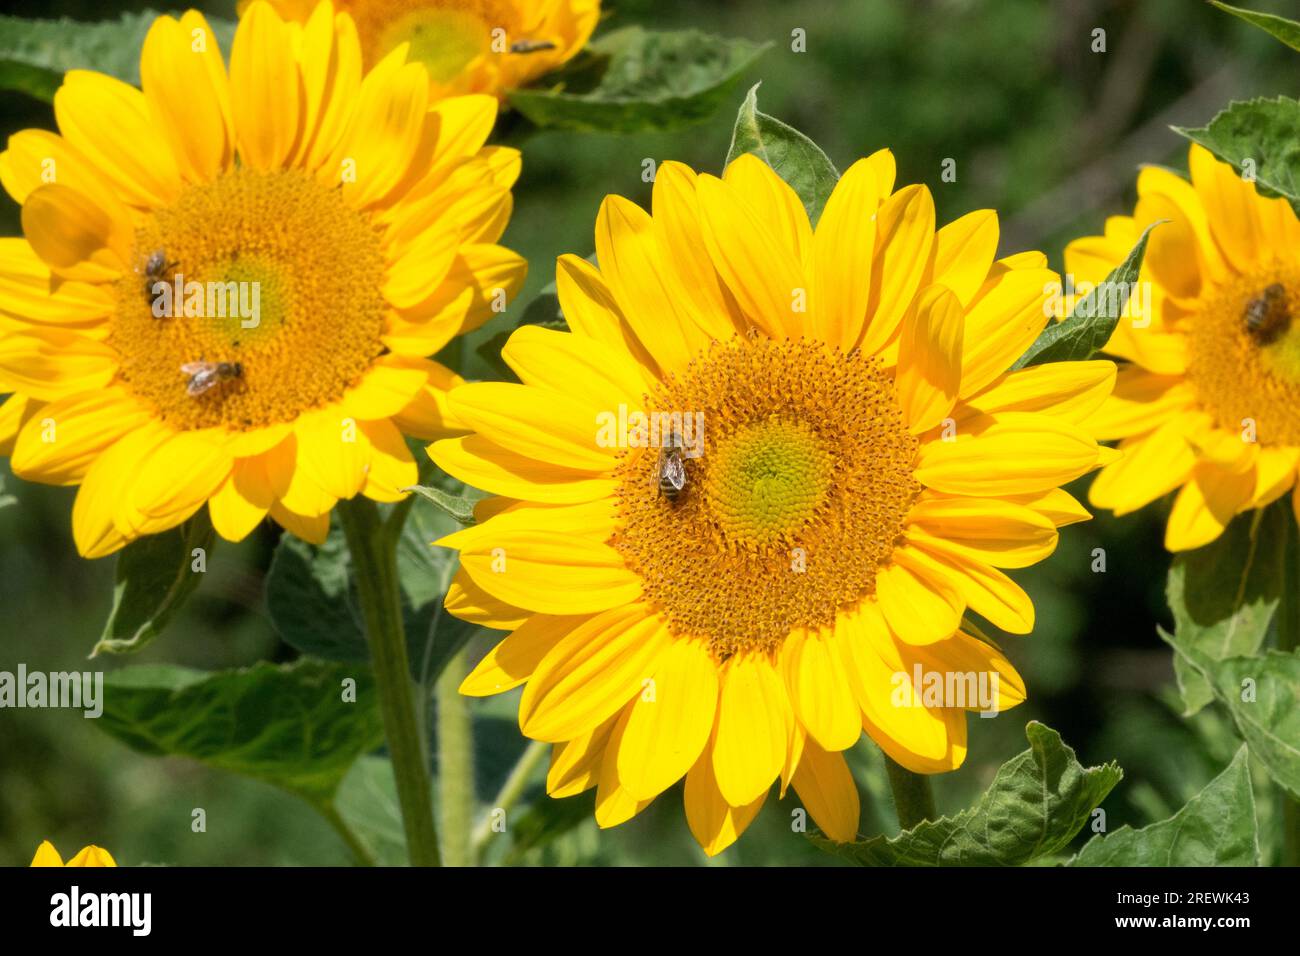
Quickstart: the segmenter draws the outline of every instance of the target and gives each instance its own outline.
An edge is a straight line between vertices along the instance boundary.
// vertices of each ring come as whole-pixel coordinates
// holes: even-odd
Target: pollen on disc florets
[[[1274,265],[1226,283],[1203,297],[1196,312],[1186,319],[1188,331],[1188,377],[1202,406],[1212,415],[1219,426],[1235,433],[1247,428],[1262,445],[1300,445],[1300,272]]]
[[[735,338],[712,346],[650,396],[649,408],[703,421],[701,454],[684,458],[687,485],[675,499],[663,494],[654,480],[662,455],[656,447],[626,449],[618,465],[620,527],[612,542],[642,579],[645,596],[661,610],[676,633],[704,636],[718,660],[749,649],[772,650],[796,628],[830,626],[838,610],[874,592],[876,570],[890,557],[920,486],[912,474],[918,441],[906,429],[891,375],[877,359],[809,342]]]
[[[117,282],[117,300],[108,342],[121,356],[121,379],[131,392],[154,407],[159,417],[181,430],[218,426],[239,430],[292,420],[301,413],[340,398],[382,352],[384,259],[379,234],[364,215],[347,204],[340,190],[328,188],[299,170],[264,172],[238,168],[211,182],[188,187],[172,205],[154,211],[137,226],[135,241],[136,268]],[[156,252],[166,259],[161,280],[173,285],[179,273],[185,286],[202,291],[198,314],[186,314],[186,297],[172,299],[169,315],[156,316],[147,261]],[[189,395],[183,366],[197,362],[239,364],[240,375],[197,395]],[[235,308],[235,295],[244,294],[244,305],[252,304],[255,284],[258,313],[250,318]]]

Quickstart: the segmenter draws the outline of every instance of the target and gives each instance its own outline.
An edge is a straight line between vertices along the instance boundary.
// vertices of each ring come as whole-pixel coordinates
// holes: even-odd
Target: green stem
[[[499,810],[507,814],[525,791],[533,771],[542,759],[546,757],[550,749],[549,745],[540,741],[531,741],[518,760],[493,802],[475,830],[473,842],[475,853],[481,852],[491,838],[492,831],[493,814]]]
[[[360,866],[372,867],[376,865],[376,861],[373,855],[342,817],[332,803],[324,802],[311,804],[330,825],[347,846]]]
[[[471,718],[468,698],[459,693],[459,687],[468,673],[468,657],[463,648],[448,661],[436,684],[437,717],[438,789],[441,815],[440,824],[445,862],[449,866],[473,866],[475,862],[472,843],[474,800],[474,773]]]
[[[396,535],[381,522],[376,505],[361,496],[339,504],[338,512],[348,544],[369,645],[389,754],[392,762],[410,862],[414,866],[437,866],[441,862],[433,817],[431,783],[423,731],[418,721],[407,652],[396,563]]]
[[[937,817],[933,795],[928,776],[911,772],[898,764],[886,755],[885,760],[899,823],[903,830],[910,830],[922,821]]]
[[[1287,541],[1282,591],[1277,616],[1277,645],[1279,650],[1293,654],[1300,645],[1300,530],[1288,508],[1279,518],[1287,523]],[[1282,809],[1282,866],[1300,867],[1300,803],[1286,789],[1279,786]]]

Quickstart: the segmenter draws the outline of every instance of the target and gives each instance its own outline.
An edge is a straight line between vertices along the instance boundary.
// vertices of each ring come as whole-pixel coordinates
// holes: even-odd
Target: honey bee
[[[654,477],[658,492],[670,501],[675,503],[685,488],[686,482],[686,474],[683,456],[684,442],[679,432],[675,428],[670,431],[664,444],[660,446]]]
[[[556,49],[556,44],[550,41],[519,40],[512,43],[510,47],[510,52],[518,54],[527,54]]]
[[[153,289],[155,284],[159,282],[166,282],[165,274],[179,264],[176,260],[168,263],[164,249],[157,249],[149,254],[145,259],[142,266],[136,269],[137,273],[143,276],[143,288],[146,301],[152,309],[156,299]]]
[[[222,383],[242,378],[243,373],[242,362],[213,362],[200,361],[183,364],[180,371],[187,376],[187,394],[193,397],[200,396]]]
[[[1273,283],[1264,289],[1261,295],[1249,301],[1243,313],[1243,318],[1246,329],[1260,344],[1268,344],[1277,338],[1289,325],[1290,315],[1285,288],[1281,284]]]

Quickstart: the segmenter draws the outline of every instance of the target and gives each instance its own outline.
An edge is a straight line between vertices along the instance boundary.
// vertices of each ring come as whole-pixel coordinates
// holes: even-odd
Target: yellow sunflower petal
[[[988,418],[968,432],[960,430],[955,441],[933,440],[920,449],[915,477],[929,487],[952,494],[983,496],[1039,492],[1061,485],[1089,471],[1098,462],[1098,446],[1078,427],[1046,415],[1007,411]]]
[[[839,638],[834,632],[820,633],[800,629],[787,637],[781,646],[780,660],[791,702],[796,716],[809,735],[828,750],[839,751],[851,747],[861,735],[860,716],[833,645]]]
[[[183,431],[175,434],[153,451],[147,461],[139,463],[140,472],[133,481],[131,501],[134,508],[148,518],[170,518],[192,514],[216,491],[231,473],[233,462],[228,450],[211,433],[204,431]]]
[[[656,171],[652,203],[653,225],[661,255],[676,273],[675,290],[682,295],[689,310],[712,331],[714,337],[723,338],[744,327],[744,322],[708,256],[698,254],[705,246],[700,206],[696,192],[697,177],[693,170],[681,163],[666,161]],[[747,163],[736,162],[729,166],[726,175],[733,183],[740,177],[761,193],[777,222],[784,220],[796,248],[802,234],[792,212],[785,204],[788,199],[772,181],[785,185],[776,177],[767,177]],[[809,231],[805,215],[803,229]]]
[[[1235,514],[1248,503],[1254,491],[1254,476],[1249,472],[1234,472],[1209,464],[1198,464],[1194,470],[1191,479],[1184,485],[1175,498],[1166,529],[1165,545],[1168,550],[1177,552],[1197,548],[1214,541],[1222,532]]]
[[[131,240],[129,224],[110,210],[100,206],[88,195],[56,182],[37,188],[22,206],[21,216],[23,232],[31,246],[52,271],[66,279],[90,282],[112,281],[120,276],[130,258]]]
[[[919,434],[940,423],[952,408],[960,387],[961,363],[963,344],[963,315],[960,303],[954,293],[942,286],[934,285],[922,294],[915,316],[904,320],[896,381],[899,400],[912,433]]]
[[[580,624],[590,618],[579,616],[554,616],[537,614],[533,616],[490,650],[460,685],[459,693],[479,697],[499,693],[520,685],[531,677],[546,654]]]
[[[234,136],[228,79],[218,42],[201,13],[191,10],[177,20],[164,16],[156,19],[146,36],[141,56],[141,80],[144,94],[175,157],[180,175],[189,182],[209,182],[232,163],[234,147]]]
[[[852,842],[857,836],[860,808],[859,798],[856,785],[843,755],[837,752],[828,752],[811,740],[806,743],[803,755],[792,782],[798,795],[815,822],[830,839],[841,843]]]
[[[553,747],[551,762],[547,777],[547,793],[554,798],[562,798],[579,794],[597,785],[607,744],[614,726],[622,715],[622,710],[591,731]]]
[[[0,336],[0,390],[21,392],[36,399],[51,401],[106,387],[117,371],[116,355],[111,348],[88,337],[70,331],[53,329],[34,330]]]
[[[1055,550],[1059,535],[1053,522],[1030,508],[997,499],[952,497],[928,497],[917,502],[909,512],[908,521],[912,528],[923,533],[923,539],[939,539],[955,550],[998,567],[1011,568],[1027,567],[1046,558]]]
[[[478,585],[507,603],[543,613],[558,614],[582,614],[608,610],[636,600],[641,596],[641,578],[626,568],[620,553],[608,545],[554,531],[519,530],[506,532],[498,538],[474,540],[460,552],[462,565]]]
[[[295,57],[286,54],[294,47],[291,32],[268,3],[254,3],[241,18],[236,31],[231,52],[229,81],[233,124],[241,162],[252,169],[271,170],[281,166],[295,147],[301,134],[301,105],[304,99],[303,82]]]
[[[573,630],[545,655],[525,688],[520,704],[519,716],[522,732],[535,739],[556,742],[571,739],[593,729],[627,704],[652,675],[670,639],[662,620],[643,605],[624,605],[597,615]]]
[[[609,410],[560,392],[503,382],[479,382],[459,388],[449,397],[453,412],[487,439],[509,450],[568,468],[602,472],[612,469],[618,448],[603,448],[597,441],[601,413]]]
[[[66,484],[79,482],[100,454],[125,434],[142,425],[152,417],[150,411],[121,389],[114,388],[96,392],[80,392],[50,403],[42,409],[39,416],[31,418],[18,436],[11,463],[14,473],[26,479],[51,484]]]
[[[1195,398],[1190,386],[1179,376],[1156,375],[1139,366],[1129,365],[1119,371],[1113,393],[1093,412],[1083,422],[1090,432],[1101,440],[1120,439],[1151,432],[1171,418],[1194,406]]]
[[[596,797],[595,818],[598,826],[604,829],[619,825],[632,818],[651,803],[648,799],[638,800],[623,786],[618,776],[617,755],[620,750],[630,711],[630,706],[623,709],[611,732],[601,764]]]
[[[766,792],[780,773],[786,759],[788,714],[790,710],[788,695],[772,661],[762,654],[742,653],[730,659],[723,671],[717,728],[712,757],[718,787],[725,801],[733,807],[747,806]]]
[[[765,788],[755,799],[744,805],[731,805],[721,792],[714,768],[714,743],[709,743],[687,776],[684,793],[684,803],[688,824],[692,833],[706,854],[712,858],[735,842],[757,815],[768,795]]]
[[[1046,269],[1031,268],[1006,270],[988,281],[967,311],[961,384],[962,398],[975,395],[1008,369],[1030,345],[1046,325],[1048,315],[1046,304],[1053,296],[1052,288],[1060,288],[1057,274]]]
[[[719,275],[749,322],[774,337],[797,337],[808,327],[807,314],[796,310],[806,301],[809,286],[799,259],[777,236],[772,227],[751,211],[735,187],[715,177],[701,174],[696,183],[708,253]]]
[[[104,74],[82,70],[70,70],[54,98],[55,116],[62,134],[75,149],[93,163],[121,199],[135,206],[158,207],[173,201],[179,193],[181,184],[179,172],[161,123],[151,111],[146,95],[128,84]]]
[[[951,721],[942,709],[924,707],[912,692],[912,679],[877,607],[867,601],[848,619],[849,625],[841,652],[852,687],[862,709],[864,729],[889,757],[914,772],[933,773],[954,769],[964,757],[964,747],[959,751],[954,745]]]
[[[116,867],[116,862],[108,851],[94,845],[90,845],[78,852],[65,866],[70,867]]]
[[[618,196],[610,196],[602,203],[597,219],[595,242],[602,277],[619,304],[622,314],[635,334],[661,367],[670,369],[683,367],[709,341],[706,332],[680,308],[665,279],[667,272],[650,215],[635,204]]]
[[[871,285],[867,325],[859,345],[866,354],[875,354],[891,340],[912,303],[929,262],[935,239],[935,207],[929,189],[922,185],[913,185],[896,192],[882,203],[877,214],[875,244],[872,261]]]
[[[116,518],[139,464],[174,433],[156,420],[127,434],[96,459],[79,487],[72,511],[73,536],[80,554],[88,558],[102,557],[123,547],[129,539],[126,533],[117,526]]]
[[[999,225],[996,211],[987,209],[972,212],[939,229],[936,234],[935,243],[933,281],[950,289],[964,306],[969,305],[984,282],[994,261],[999,235]]]
[[[909,643],[923,644],[945,639],[957,630],[965,605],[956,589],[944,578],[931,575],[902,549],[896,549],[892,563],[878,570],[876,578],[876,597],[880,608],[894,633]]]
[[[1010,633],[1027,634],[1033,630],[1035,615],[1033,603],[1029,596],[1007,576],[987,563],[939,539],[914,535],[908,547],[897,552],[894,557],[915,564],[928,578],[946,581],[949,587],[958,594],[963,603],[998,627]]]
[[[1116,379],[1115,363],[1103,360],[1048,363],[1029,367],[1006,374],[984,391],[968,399],[967,404],[976,411],[987,414],[1009,411],[1044,412],[1073,423],[1083,423],[1101,407],[1111,393]]]
[[[301,514],[291,511],[278,501],[270,507],[270,516],[287,531],[307,542],[316,545],[324,544],[329,532],[330,522],[329,512],[314,516]]]
[[[30,865],[32,867],[63,867],[65,863],[55,847],[47,840],[41,842],[37,849]]]
[[[437,441],[430,449],[430,456],[440,468],[470,485],[497,494],[523,500],[554,503],[575,503],[594,500],[614,493],[616,485],[613,479],[593,475],[592,471],[555,465],[513,452],[478,434]]]
[[[462,568],[457,568],[444,599],[444,606],[448,612],[459,618],[484,627],[502,630],[512,630],[520,626],[532,616],[532,612],[512,606],[494,597],[476,584]]]
[[[865,326],[871,295],[871,272],[869,268],[876,241],[877,209],[884,198],[870,160],[862,159],[853,164],[836,184],[817,224],[815,239],[814,301],[819,334],[827,343],[847,350],[860,340]]]
[[[718,707],[719,687],[717,667],[704,642],[675,638],[660,655],[650,685],[642,689],[632,702],[617,757],[619,782],[634,798],[648,800],[659,794],[685,775],[696,762],[710,736]]]
[[[565,392],[600,410],[616,414],[621,404],[632,410],[640,410],[644,398],[645,384],[640,368],[623,350],[612,348],[585,337],[527,324],[514,332],[500,354],[524,383],[557,392]]]
[[[1169,492],[1187,480],[1197,459],[1188,440],[1188,431],[1192,423],[1183,416],[1169,419],[1149,435],[1126,440],[1119,446],[1123,453],[1121,457],[1101,470],[1089,489],[1089,501],[1096,507],[1114,511],[1118,516],[1132,512]]]

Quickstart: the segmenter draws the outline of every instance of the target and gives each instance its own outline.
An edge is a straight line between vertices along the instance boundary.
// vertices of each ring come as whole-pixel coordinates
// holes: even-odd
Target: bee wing
[[[210,368],[210,364],[206,362],[189,362],[181,365],[180,369],[182,373],[190,376],[194,376]]]
[[[661,482],[665,482],[675,490],[680,492],[684,487],[686,480],[683,460],[680,456],[674,455],[666,458],[660,470]]]

